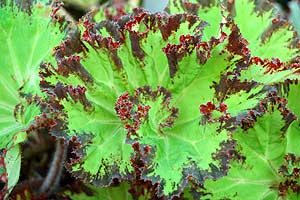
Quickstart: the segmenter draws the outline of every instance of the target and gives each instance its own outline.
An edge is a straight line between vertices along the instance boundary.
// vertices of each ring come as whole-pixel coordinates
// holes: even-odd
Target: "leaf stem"
[[[48,195],[50,195],[53,190],[55,189],[58,184],[60,180],[63,168],[63,163],[65,160],[67,151],[67,147],[65,143],[64,144],[64,139],[58,139],[56,142],[56,148],[48,173],[43,182],[39,190],[39,193],[45,193]]]

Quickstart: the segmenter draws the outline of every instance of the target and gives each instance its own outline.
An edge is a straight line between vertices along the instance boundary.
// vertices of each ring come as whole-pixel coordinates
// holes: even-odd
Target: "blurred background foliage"
[[[163,11],[166,6],[167,6],[168,0],[63,0],[64,4],[64,8],[66,13],[73,21],[77,21],[82,16],[88,12],[100,6],[116,7],[121,6],[125,4],[129,5],[132,7],[143,7],[152,12],[158,12]],[[300,32],[300,0],[270,0],[275,6],[280,16],[291,21],[298,32]],[[254,0],[258,3],[268,0]],[[196,0],[200,2],[202,0]]]
[[[293,24],[295,28],[298,32],[299,34],[300,30],[300,1],[292,1],[288,3],[289,7],[289,18],[290,20]]]

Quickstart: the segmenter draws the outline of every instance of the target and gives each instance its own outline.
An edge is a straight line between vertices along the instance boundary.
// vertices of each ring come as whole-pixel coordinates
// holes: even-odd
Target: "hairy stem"
[[[45,193],[48,195],[50,195],[57,185],[59,183],[63,168],[63,162],[65,161],[67,150],[67,145],[65,144],[63,139],[58,139],[56,143],[56,148],[55,152],[53,156],[53,159],[49,168],[48,174],[47,175],[44,180],[44,181],[39,190],[39,193]]]

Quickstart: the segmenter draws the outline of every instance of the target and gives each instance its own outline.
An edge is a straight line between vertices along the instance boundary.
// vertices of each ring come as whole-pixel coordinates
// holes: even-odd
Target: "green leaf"
[[[203,185],[207,179],[215,180],[226,175],[231,155],[227,152],[233,151],[236,145],[231,136],[237,125],[243,125],[243,118],[251,110],[259,108],[263,99],[269,99],[276,90],[275,84],[280,84],[290,78],[299,79],[296,70],[284,69],[263,76],[266,67],[255,63],[256,58],[263,60],[271,55],[268,49],[279,48],[276,42],[269,42],[277,32],[275,32],[263,43],[256,39],[262,36],[262,32],[255,33],[255,40],[251,38],[241,22],[239,10],[233,21],[223,19],[220,4],[212,4],[211,11],[205,7],[198,9],[199,16],[183,14],[150,14],[141,9],[135,9],[134,13],[123,17],[118,20],[105,20],[95,24],[86,18],[80,26],[83,34],[67,39],[78,46],[64,42],[56,51],[57,65],[46,65],[42,70],[44,87],[50,98],[57,100],[64,108],[58,108],[61,115],[56,127],[51,131],[55,135],[70,138],[77,137],[76,159],[70,161],[68,168],[74,175],[98,186],[109,185],[116,179],[130,179],[132,175],[141,174],[140,178],[158,185],[158,196],[171,198],[181,193],[193,179],[199,185]],[[261,23],[262,30],[266,30],[267,26],[261,19],[269,19],[268,14],[257,15],[253,13],[254,5],[246,6],[247,0],[236,1],[236,8],[244,11],[252,21]],[[269,135],[277,134],[283,124],[279,114],[270,114],[270,119],[278,120],[276,133],[266,130]],[[292,59],[296,50],[292,50],[280,57],[285,61]],[[219,16],[209,27],[201,17],[208,20],[218,12]],[[259,158],[252,158],[262,165],[258,168],[270,168]],[[270,141],[268,148],[275,148],[274,143],[281,139],[276,137]],[[281,27],[282,32],[287,32],[285,39],[292,39],[289,30]],[[247,140],[237,132],[235,140]],[[262,68],[258,77],[254,75],[257,66]],[[267,180],[274,179],[272,171],[268,171]],[[281,147],[274,154],[281,154]],[[246,149],[247,155],[252,150]],[[276,165],[281,164],[276,159]]]
[[[169,0],[169,4],[167,8],[170,14],[186,13],[195,15],[199,16],[201,20],[205,21],[207,23],[207,27],[204,30],[203,38],[204,37],[207,42],[211,37],[218,37],[220,29],[220,25],[223,19],[222,12],[222,8],[219,3],[219,1],[209,0],[210,1],[192,0],[185,1],[179,0]]]
[[[241,128],[232,136],[238,143],[237,149],[239,149],[241,154],[245,156],[245,161],[231,161],[231,168],[227,176],[216,181],[206,181],[205,186],[211,194],[214,199],[228,198],[233,199],[276,199],[279,194],[276,188],[284,179],[279,173],[279,169],[284,160],[284,156],[290,151],[294,152],[298,147],[295,146],[297,142],[294,137],[298,137],[298,131],[292,131],[290,127],[287,132],[283,132],[287,122],[280,111],[276,109],[272,111],[276,105],[274,107],[269,106],[268,111],[262,116],[257,118],[257,120],[252,128],[245,130]]]
[[[163,192],[165,195],[169,195],[181,188],[181,184],[184,182],[183,175],[185,176],[184,171],[194,168],[195,171],[203,171],[200,176],[204,176],[208,174],[208,177],[214,178],[218,178],[218,176],[215,177],[210,174],[219,173],[215,167],[221,164],[210,155],[217,152],[215,151],[220,148],[219,146],[221,142],[227,140],[228,138],[226,131],[217,134],[218,125],[204,126],[199,126],[197,122],[192,122],[185,125],[185,129],[190,133],[186,133],[184,129],[175,127],[167,132],[160,135],[156,130],[151,130],[148,124],[142,126],[140,132],[144,133],[142,139],[140,140],[142,144],[149,145],[155,149],[155,155],[148,170],[152,171],[145,175],[145,179],[151,178],[154,179],[159,179],[163,184]]]
[[[273,7],[269,5],[261,6],[259,12],[255,5],[254,1],[244,0],[239,0],[234,2],[234,21],[238,26],[242,33],[244,37],[249,43],[249,48],[251,51],[251,55],[270,59],[275,58],[279,58],[283,61],[287,61],[296,56],[297,49],[291,47],[291,43],[294,37],[294,31],[289,23],[278,20],[272,22],[273,16]]]
[[[93,194],[91,195],[86,194],[83,192],[76,194],[72,194],[71,192],[67,191],[64,193],[68,196],[73,200],[80,200],[84,199],[91,200],[97,200],[99,199],[104,200],[108,200],[119,199],[121,198],[125,200],[131,200],[133,199],[129,192],[127,191],[130,189],[130,185],[126,183],[121,183],[120,185],[116,186],[107,187],[103,188],[97,188],[93,186],[92,185],[88,186],[88,190]]]
[[[21,154],[20,147],[19,145],[15,145],[15,146],[7,150],[4,160],[5,160],[6,170],[8,180],[7,185],[9,193],[17,183],[19,179],[21,164]]]
[[[52,49],[64,36],[57,26],[52,25],[48,16],[50,11],[45,5],[35,4],[33,6],[31,16],[26,13],[18,10],[16,5],[14,8],[8,5],[0,8],[0,50],[1,54],[0,65],[0,93],[2,94],[0,102],[0,148],[4,148],[13,143],[12,139],[17,134],[21,134],[26,131],[32,123],[34,119],[40,112],[38,106],[31,97],[32,95],[41,94],[39,87],[39,76],[38,72],[40,63],[44,60],[50,59]],[[17,143],[25,139],[19,139],[14,142]]]
[[[14,100],[18,99],[17,91],[20,87],[20,93],[39,94],[39,88],[38,86],[39,82],[38,71],[40,63],[44,60],[50,59],[52,50],[64,36],[59,29],[60,28],[50,23],[49,8],[39,4],[35,4],[32,10],[31,16],[24,12],[18,11],[17,7],[13,8],[9,6],[1,7],[0,29],[1,51],[4,54],[1,60],[1,70],[2,91]]]
[[[56,91],[58,99],[60,99],[67,117],[61,120],[67,120],[67,125],[68,129],[66,133],[69,138],[76,135],[82,144],[83,152],[80,157],[80,162],[72,163],[70,169],[78,176],[88,181],[93,181],[97,185],[106,185],[111,183],[111,179],[115,177],[123,179],[128,179],[129,174],[133,172],[130,160],[131,156],[134,152],[130,144],[126,144],[126,133],[121,122],[115,112],[115,103],[119,95],[127,91],[133,92],[138,86],[150,85],[154,86],[171,84],[168,65],[168,60],[162,50],[170,41],[177,40],[180,35],[186,32],[187,28],[191,34],[196,25],[199,25],[200,21],[196,21],[196,23],[189,27],[190,22],[178,15],[171,17],[173,21],[165,16],[161,22],[156,22],[169,27],[173,25],[178,26],[177,32],[172,34],[167,31],[159,31],[158,27],[152,27],[156,30],[148,30],[149,32],[145,38],[141,37],[139,42],[134,36],[135,32],[127,30],[124,34],[126,42],[115,50],[111,46],[116,45],[120,41],[115,41],[111,37],[103,38],[99,47],[95,48],[92,44],[85,43],[88,54],[84,52],[78,55],[83,57],[79,65],[74,55],[61,59],[65,66],[59,66],[54,72],[52,68],[43,69],[42,73],[46,74],[46,70],[52,70],[53,76],[47,76],[44,80],[56,86]],[[147,26],[154,26],[149,22],[142,24],[136,23],[133,28],[142,30]],[[66,68],[68,75],[59,72],[64,67]],[[84,135],[89,135],[90,139],[87,141],[83,141]],[[62,92],[65,94],[58,94],[59,87],[63,87]],[[97,30],[97,34],[101,35],[103,27]],[[73,66],[79,69],[77,71],[73,71],[69,68]],[[112,35],[116,38],[120,37],[119,33]],[[57,79],[61,81],[64,85],[57,84]],[[155,41],[150,46],[147,41]],[[107,48],[105,42],[109,42]],[[77,92],[80,96],[75,96]],[[90,31],[88,27],[86,31]],[[161,37],[165,37],[164,41]]]
[[[1,108],[3,109],[0,115],[3,120],[4,121],[0,121],[1,129],[0,144],[0,148],[5,148],[9,147],[14,144],[17,144],[26,140],[27,136],[26,131],[34,122],[34,117],[39,115],[40,113],[40,109],[38,105],[34,103],[26,102],[26,100],[20,98],[21,103],[15,105],[15,107],[11,106],[7,108]]]
[[[286,151],[286,155],[288,153],[292,153],[296,155],[299,155],[300,153],[300,149],[296,141],[299,141],[300,137],[300,133],[299,135],[300,129],[300,105],[298,100],[299,96],[300,89],[299,84],[287,84],[288,88],[287,94],[287,98],[288,102],[287,107],[297,116],[297,120],[295,121],[288,127],[287,132],[287,141],[289,145],[288,146]]]
[[[12,190],[13,188],[17,183],[19,179],[21,163],[21,155],[20,146],[16,145],[2,151],[0,158],[0,170],[1,184],[3,184],[2,189],[0,193],[2,197],[6,199]]]
[[[200,10],[199,8],[197,15],[201,18],[199,19],[203,20],[208,23],[208,26],[205,28],[203,36],[206,41],[207,41],[212,37],[218,37],[220,30],[220,26],[222,22],[223,18],[222,12],[222,8],[219,1],[212,1],[210,0],[205,3],[200,1]]]
[[[283,67],[287,67],[287,65],[282,66],[282,68],[278,70],[271,70],[269,66],[268,68],[266,65],[254,64],[249,69],[242,71],[241,79],[244,80],[254,80],[257,82],[265,84],[284,83],[285,80],[299,80],[299,75],[295,72],[299,69],[295,68],[287,69],[283,69]],[[275,65],[278,63],[271,61],[266,61],[263,63],[274,63]]]
[[[298,122],[300,119],[300,105],[298,100],[300,93],[300,85],[298,84],[287,84],[288,90],[287,92],[286,90],[287,96],[288,97],[286,97],[288,101],[287,107],[292,110],[297,117],[298,117]]]
[[[135,100],[131,103],[135,106],[131,111],[132,115],[125,122],[125,126],[131,136],[133,146],[140,145],[144,148],[144,150],[133,148],[141,154],[145,154],[145,160],[147,168],[143,172],[143,178],[146,180],[160,180],[162,189],[164,195],[170,195],[181,188],[185,184],[185,180],[182,176],[188,176],[194,168],[195,173],[199,173],[199,182],[203,181],[201,177],[218,178],[222,172],[220,165],[222,165],[219,160],[214,160],[212,154],[217,153],[217,150],[221,149],[220,144],[228,139],[226,130],[219,132],[217,131],[219,124],[214,124],[203,126],[199,125],[199,121],[195,120],[190,122],[184,126],[171,126],[176,119],[178,110],[174,107],[170,107],[168,96],[169,93],[163,88],[159,88],[156,90],[146,87],[137,89],[138,96],[128,97]],[[120,96],[116,107],[121,119],[123,119],[122,110],[126,107],[127,103],[126,96]],[[148,147],[150,152],[144,152]],[[147,117],[137,117],[139,115]],[[148,162],[147,158],[152,158]],[[180,150],[176,149],[180,146]],[[147,112],[148,107],[150,108]]]

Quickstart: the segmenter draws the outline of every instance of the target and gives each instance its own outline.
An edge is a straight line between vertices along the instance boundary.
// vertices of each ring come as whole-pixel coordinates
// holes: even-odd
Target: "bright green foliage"
[[[288,108],[291,109],[298,118],[298,122],[300,119],[300,106],[299,102],[300,88],[299,84],[290,84],[288,85],[289,91],[287,96],[288,104]]]
[[[243,1],[235,1],[235,15],[234,20],[240,29],[242,33],[244,38],[249,42],[249,47],[251,51],[252,56],[258,56],[258,57],[271,59],[272,58],[279,58],[283,61],[287,61],[296,55],[296,49],[292,49],[289,47],[290,41],[293,39],[294,33],[290,24],[284,23],[279,25],[279,22],[272,21],[273,16],[272,13],[272,9],[268,10],[262,6],[259,11],[254,12],[255,4],[251,1],[241,0]],[[276,22],[280,28],[275,28]]]
[[[1,54],[0,59],[0,92],[1,96],[0,101],[0,150],[6,148],[7,152],[5,156],[5,162],[8,181],[7,183],[8,192],[10,192],[19,179],[21,156],[20,148],[18,143],[23,142],[27,137],[26,131],[34,125],[34,117],[40,115],[40,108],[33,96],[41,93],[39,87],[39,76],[38,72],[40,63],[44,60],[50,60],[52,48],[63,38],[64,34],[61,33],[58,26],[53,26],[50,22],[49,13],[50,15],[50,9],[41,4],[34,4],[31,15],[20,11],[16,5],[12,8],[9,2],[8,6],[0,7],[0,50]]]
[[[257,195],[276,196],[275,190],[269,193],[269,187],[281,180],[276,171],[282,162],[288,140],[282,137],[280,130],[284,124],[279,111],[264,113],[247,133],[240,128],[235,132],[237,125],[241,125],[249,110],[256,109],[263,99],[268,99],[267,93],[274,93],[277,89],[273,84],[283,84],[287,79],[298,80],[300,75],[294,73],[299,69],[298,65],[286,67],[298,50],[290,46],[294,34],[288,25],[280,25],[276,29],[272,26],[271,11],[254,12],[255,5],[247,0],[238,0],[233,7],[235,12],[225,10],[232,6],[215,3],[201,7],[193,13],[179,1],[171,1],[169,9],[171,14],[177,15],[150,14],[142,10],[136,10],[134,14],[119,19],[119,21],[105,20],[97,24],[83,18],[79,28],[82,32],[79,39],[70,37],[69,40],[81,45],[72,48],[73,54],[68,53],[71,47],[64,43],[56,50],[57,66],[43,68],[44,79],[47,83],[45,89],[50,97],[59,101],[63,106],[61,119],[65,121],[64,126],[54,128],[53,134],[57,134],[57,128],[61,128],[68,139],[76,136],[81,145],[78,150],[77,159],[68,165],[73,174],[99,186],[109,185],[114,177],[121,180],[131,178],[138,169],[141,173],[141,178],[158,184],[158,195],[165,195],[171,198],[187,186],[190,178],[194,179],[197,184],[203,184],[206,179],[217,179],[227,175],[230,155],[223,153],[235,146],[233,139],[237,142],[241,154],[246,157],[245,165],[231,160],[229,175],[218,182],[211,182],[206,185],[213,193],[214,197],[225,197],[234,195],[236,190],[246,190],[243,186],[252,185],[249,193],[257,190]],[[214,187],[221,186],[225,184],[230,188],[223,193]],[[242,175],[246,184],[237,189]],[[276,125],[270,129],[270,121],[276,121]],[[144,162],[145,166],[137,166],[136,163]],[[255,176],[261,172],[261,180]],[[232,21],[224,15],[232,16]],[[241,197],[246,197],[247,193],[243,193]],[[186,12],[190,14],[175,14]]]
[[[165,182],[164,189],[164,194],[169,194],[178,189],[182,180],[183,169],[192,167],[195,161],[197,167],[203,170],[214,171],[210,168],[209,164],[219,165],[220,164],[211,157],[211,153],[214,153],[219,147],[220,142],[225,140],[228,138],[226,132],[217,133],[217,125],[213,126],[209,125],[205,127],[197,125],[197,122],[192,122],[185,124],[185,128],[190,132],[186,132],[182,127],[175,127],[171,130],[158,136],[157,130],[149,130],[143,125],[140,132],[146,135],[140,142],[155,147],[155,157],[150,167],[153,168],[153,172],[147,174],[147,177],[159,177]],[[177,148],[180,147],[180,150]]]
[[[283,180],[278,173],[278,169],[283,162],[286,151],[290,147],[287,145],[294,145],[287,142],[288,135],[286,135],[279,130],[284,127],[285,123],[280,112],[276,109],[273,113],[270,108],[269,111],[263,116],[258,118],[253,127],[245,131],[240,128],[236,133],[235,131],[233,138],[238,141],[238,147],[240,150],[242,155],[246,156],[245,162],[231,161],[231,168],[227,176],[214,182],[215,181],[210,181],[206,182],[205,187],[212,192],[212,198],[217,199],[223,198],[238,199],[249,199],[250,197],[256,199],[276,199],[277,194],[278,192],[271,187],[278,185]],[[298,143],[295,140],[290,143]]]
[[[300,149],[297,141],[299,141],[300,139],[300,105],[299,101],[300,89],[299,84],[290,84],[288,85],[289,91],[287,97],[288,103],[287,107],[297,116],[297,119],[291,124],[287,130],[287,141],[288,145],[287,147],[286,154],[289,153],[294,153],[295,155],[299,155],[300,153]]]
[[[272,11],[263,6],[261,11],[251,0],[236,0],[234,4],[228,2],[206,1],[206,5],[170,0],[169,14],[162,13],[151,14],[141,9],[135,9],[133,14],[118,16],[118,12],[112,19],[105,19],[103,12],[93,16],[97,23],[84,17],[78,24],[78,32],[72,31],[66,40],[53,51],[55,59],[50,58],[53,48],[64,36],[57,27],[49,23],[48,10],[42,5],[35,5],[30,15],[7,6],[0,9],[0,94],[0,149],[8,148],[5,159],[9,190],[16,184],[19,174],[21,156],[18,144],[26,139],[26,133],[40,125],[34,119],[42,113],[36,95],[47,95],[47,111],[57,123],[51,124],[51,134],[73,141],[72,157],[66,164],[67,169],[76,177],[97,186],[108,186],[115,182],[130,181],[137,179],[153,186],[156,193],[143,198],[165,197],[171,199],[189,187],[203,185],[213,199],[231,198],[236,199],[275,199],[278,195],[276,188],[287,179],[278,172],[284,161],[284,157],[290,153],[299,154],[299,123],[293,114],[299,117],[300,107],[298,102],[299,86],[299,63],[293,59],[299,50],[290,44],[294,42],[294,33],[287,23],[272,19]],[[120,187],[98,189],[90,187],[94,194],[92,198],[103,199],[132,198],[127,192],[130,187],[122,182]],[[88,199],[88,195],[67,193],[74,199]],[[51,62],[47,64],[40,65],[42,61]],[[284,100],[280,95],[287,98],[288,105]],[[284,194],[292,198],[292,194]],[[42,81],[39,86],[40,74]]]
[[[204,30],[204,35],[203,33],[204,40],[208,41],[211,37],[218,37],[220,30],[220,23],[222,22],[223,18],[222,12],[223,12],[222,8],[220,5],[219,1],[215,0],[209,0],[205,3],[198,0],[191,0],[186,2],[188,2],[194,3],[195,7],[199,1],[200,3],[200,10],[199,8],[196,14],[200,17],[199,18],[207,23],[207,27]],[[168,9],[170,14],[186,13],[189,10],[186,5],[189,3],[184,3],[184,1],[170,0],[169,2]],[[193,13],[188,13],[191,14]]]
[[[129,46],[123,45],[119,47],[118,54],[123,65],[122,71],[118,70],[113,62],[109,52],[105,49],[94,49],[88,45],[89,53],[81,62],[87,72],[92,76],[93,82],[84,81],[78,76],[72,74],[67,77],[57,76],[62,82],[76,86],[77,84],[84,85],[87,89],[86,96],[88,100],[92,104],[92,108],[85,108],[81,105],[71,100],[63,100],[62,102],[68,115],[68,127],[70,136],[74,135],[89,134],[94,135],[92,142],[85,147],[85,155],[82,159],[81,163],[73,167],[73,171],[83,170],[83,174],[89,174],[89,179],[106,179],[111,177],[105,177],[108,173],[113,175],[117,172],[110,171],[112,167],[116,165],[119,167],[118,172],[123,176],[132,171],[130,157],[133,152],[131,146],[125,143],[126,135],[121,122],[116,115],[114,108],[117,97],[126,91],[133,91],[140,86],[151,85],[154,87],[159,85],[163,86],[167,86],[170,82],[167,59],[161,49],[170,41],[163,41],[161,33],[157,31],[155,32],[150,31],[147,38],[141,40],[140,45],[146,55],[142,63],[136,58],[132,58],[132,52],[129,35],[126,33],[126,40]],[[169,37],[171,41],[176,39],[188,29],[189,22],[181,23],[180,29],[175,33]],[[53,82],[57,81],[51,77],[45,80]],[[149,40],[155,42],[151,45],[148,45]],[[190,28],[191,34],[195,25]],[[141,26],[136,29],[144,29]],[[86,123],[82,124],[83,120]],[[154,68],[147,66],[153,66]]]
[[[200,34],[199,30],[194,33],[195,26],[201,26],[202,21],[198,19],[192,27],[188,21],[178,22],[179,29],[163,40],[163,36],[157,27],[153,27],[154,31],[148,30],[147,36],[139,41],[141,50],[133,48],[134,39],[130,38],[131,31],[125,31],[125,43],[118,48],[118,57],[122,63],[122,69],[113,62],[111,52],[104,48],[95,50],[87,42],[88,53],[80,62],[89,75],[84,77],[79,73],[63,76],[56,72],[56,76],[44,79],[55,84],[57,79],[75,87],[78,83],[86,88],[86,102],[80,104],[69,97],[61,101],[68,118],[68,132],[69,136],[75,135],[79,137],[84,134],[93,135],[93,139],[88,143],[84,145],[84,155],[79,163],[73,165],[72,169],[78,176],[100,185],[107,184],[107,180],[117,175],[126,178],[126,174],[132,171],[130,156],[134,153],[130,145],[125,143],[126,137],[122,123],[118,118],[114,109],[117,97],[127,91],[132,94],[135,89],[148,85],[154,90],[157,86],[169,88],[173,96],[172,104],[180,109],[180,116],[174,128],[159,131],[159,124],[165,120],[168,115],[168,110],[162,110],[162,98],[143,102],[143,104],[152,106],[149,113],[149,122],[142,125],[138,133],[142,138],[139,143],[149,145],[156,150],[155,157],[150,167],[153,172],[144,175],[146,179],[160,176],[163,187],[163,193],[169,195],[178,189],[184,180],[182,174],[184,169],[194,167],[201,169],[205,173],[214,173],[211,167],[220,165],[219,161],[214,161],[211,156],[220,149],[219,144],[228,139],[226,131],[216,132],[218,124],[199,126],[200,117],[198,108],[201,103],[205,103],[213,98],[213,89],[208,88],[213,80],[218,80],[222,71],[227,67],[228,63],[224,63],[215,69],[211,67],[217,62],[218,57],[211,59],[204,67],[198,64],[195,49],[192,54],[182,59],[179,64],[178,75],[172,79],[167,57],[162,50],[170,43],[178,43],[178,38],[189,33],[193,35]],[[134,24],[133,29],[142,31],[151,24]],[[202,88],[208,92],[204,95],[198,91]],[[217,55],[221,52],[217,49],[211,53]],[[144,53],[142,60],[136,54]],[[177,146],[182,146],[182,152],[177,150]],[[183,64],[190,62],[190,66]],[[223,59],[230,55],[226,54]],[[190,130],[185,133],[184,129]]]
[[[33,95],[40,94],[38,72],[40,63],[44,60],[50,60],[52,49],[63,37],[58,27],[51,26],[49,18],[49,9],[37,3],[34,7],[30,16],[24,12],[19,12],[17,7],[13,8],[9,6],[0,7],[0,50],[1,54],[0,65],[0,91],[1,95],[0,106],[0,148],[4,148],[12,144],[12,137],[18,133],[25,131],[31,124],[34,117],[40,113],[40,108],[26,100]]]
[[[176,124],[171,128],[162,128],[161,124],[165,123],[171,113],[162,101],[162,97],[158,97],[155,101],[143,101],[142,105],[148,105],[151,107],[148,114],[148,119],[142,124],[138,133],[140,135],[139,142],[144,145],[149,145],[155,149],[155,155],[149,167],[152,171],[148,174],[145,174],[146,179],[153,177],[159,177],[164,183],[164,193],[169,194],[178,189],[182,181],[182,174],[185,169],[193,168],[195,164],[196,167],[202,170],[208,170],[211,174],[214,170],[210,165],[218,166],[220,163],[212,158],[211,154],[216,152],[216,150],[220,148],[219,146],[222,141],[226,141],[228,138],[226,131],[218,132],[218,124],[210,124],[202,126],[199,126],[199,117],[197,118],[198,113],[195,114],[196,116],[190,120]],[[180,114],[185,114],[184,109],[179,109]]]
[[[4,158],[7,176],[8,181],[7,184],[8,191],[10,192],[17,183],[19,179],[21,163],[21,154],[20,147],[19,145],[15,145],[15,146],[8,150],[5,155],[5,158]]]
[[[36,105],[32,103],[28,103],[24,100],[20,98],[20,102],[18,102],[19,104],[12,105],[8,104],[4,104],[1,111],[0,117],[4,120],[0,122],[1,126],[0,148],[6,148],[14,144],[16,144],[22,142],[26,137],[25,132],[27,128],[29,128],[33,121],[34,117],[40,114],[40,108]],[[15,119],[14,112],[17,106],[16,114],[17,114]],[[4,108],[4,106],[7,106],[7,107]],[[6,102],[10,103],[10,101]],[[23,110],[24,112],[21,111]]]
[[[1,180],[5,185],[1,186],[3,187],[0,194],[2,198],[8,198],[9,193],[11,192],[13,188],[16,184],[18,182],[20,173],[21,158],[20,145],[16,145],[1,153],[0,162],[0,176]]]
[[[278,171],[284,160],[284,156],[290,153],[299,154],[299,148],[297,142],[299,138],[299,122],[295,121],[291,124],[287,130],[283,129],[286,123],[279,111],[275,109],[275,111],[269,111],[261,117],[254,123],[254,127],[244,131],[240,128],[232,137],[238,142],[238,148],[242,154],[246,159],[244,162],[240,161],[231,161],[231,168],[227,176],[216,181],[207,181],[205,185],[207,192],[211,192],[212,199],[277,199],[278,194],[277,186],[285,180]],[[294,33],[292,31],[286,32],[284,28],[277,30],[268,38],[264,44],[263,48],[259,46],[263,45],[256,42],[261,38],[261,33],[266,33],[266,29],[273,30],[270,28],[271,20],[266,20],[272,16],[270,11],[261,15],[263,18],[255,18],[253,12],[242,7],[252,5],[244,1],[236,1],[235,7],[236,13],[235,21],[240,29],[242,34],[249,43],[249,47],[251,51],[251,55],[270,59],[279,57],[281,61],[287,61],[295,56],[296,49],[291,49],[286,41],[291,41]],[[299,79],[299,75],[296,73],[297,69],[278,71],[268,70],[260,64],[255,64],[242,71],[241,80],[253,80],[264,85],[271,85],[277,83],[282,83],[286,80]],[[299,117],[299,104],[296,97],[299,90],[298,85],[286,84],[290,88],[287,107],[291,109]],[[300,198],[291,191],[283,198],[294,199]],[[231,102],[238,102],[236,96]],[[289,25],[284,25],[283,27],[289,27]],[[227,105],[231,104],[226,100]],[[249,104],[248,99],[245,103]],[[275,51],[279,53],[277,56]],[[265,59],[264,63],[268,62]]]

